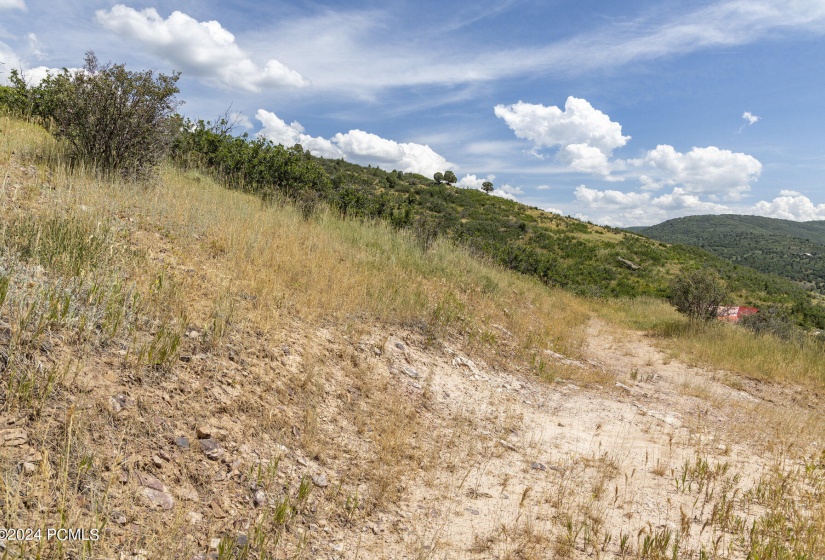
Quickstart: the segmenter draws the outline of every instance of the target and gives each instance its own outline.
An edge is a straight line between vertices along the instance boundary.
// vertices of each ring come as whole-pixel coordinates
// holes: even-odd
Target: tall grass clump
[[[86,217],[75,215],[67,215],[55,212],[45,216],[29,214],[15,215],[0,227],[0,238],[4,246],[23,260],[36,262],[45,268],[53,270],[59,274],[71,276],[80,276],[95,269],[102,264],[114,241],[112,233],[107,224]]]

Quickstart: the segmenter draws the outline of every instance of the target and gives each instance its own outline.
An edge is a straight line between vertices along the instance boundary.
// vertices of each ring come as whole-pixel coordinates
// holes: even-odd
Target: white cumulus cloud
[[[751,112],[747,111],[743,113],[742,118],[746,120],[748,125],[752,125],[761,120],[761,117],[754,115]]]
[[[496,176],[491,174],[486,177],[478,177],[473,174],[468,174],[457,181],[456,185],[457,187],[475,189],[480,190],[484,182],[488,181],[490,182],[494,182]]]
[[[256,117],[263,125],[260,135],[278,144],[289,146],[300,144],[314,155],[329,158],[342,158],[356,163],[375,165],[383,169],[420,173],[426,176],[431,176],[437,171],[443,171],[456,167],[426,145],[411,143],[401,143],[370,133],[355,129],[345,133],[338,133],[331,138],[316,137],[306,134],[303,126],[297,121],[288,124],[274,113],[261,109],[256,112]]]
[[[399,143],[393,140],[383,138],[374,134],[355,129],[345,133],[338,133],[331,139],[343,152],[347,160],[363,164],[370,163],[387,170],[395,169],[406,172],[413,172],[420,173],[426,176],[432,176],[435,172],[449,169],[456,167],[428,146],[415,143]]]
[[[5,63],[0,66],[0,84],[4,84],[8,83],[8,77],[11,70],[18,69],[18,70],[22,67],[22,63],[20,59],[12,49],[6,44],[0,41],[0,62]]]
[[[730,208],[724,205],[701,200],[699,196],[690,193],[679,187],[675,188],[671,192],[656,197],[650,192],[624,192],[616,190],[598,190],[581,185],[574,190],[578,209],[588,211],[588,215],[599,223],[620,227],[632,225],[657,223],[674,217],[697,214],[717,214],[730,212]]]
[[[504,120],[517,136],[533,143],[533,152],[540,147],[560,147],[555,157],[571,171],[599,176],[608,181],[622,181],[629,177],[637,177],[643,190],[657,190],[666,187],[679,188],[688,193],[702,194],[713,200],[738,200],[748,192],[761,173],[762,164],[752,156],[712,146],[701,148],[695,147],[686,153],[677,152],[673,146],[661,144],[640,158],[627,160],[613,158],[612,151],[626,144],[631,137],[623,135],[621,125],[583,99],[570,96],[566,101],[564,111],[558,108],[520,102],[509,106],[497,105],[494,109],[496,116]],[[753,119],[759,119],[749,113],[745,114]]]
[[[643,168],[644,172],[640,177],[644,189],[654,190],[669,186],[680,186],[686,192],[703,194],[715,199],[737,200],[750,190],[752,182],[756,181],[761,172],[762,164],[752,156],[742,153],[736,153],[713,146],[702,148],[693,147],[688,153],[679,153],[671,145],[659,145],[640,159],[628,160],[628,164]]]
[[[330,141],[321,137],[315,137],[305,134],[303,126],[296,121],[288,124],[273,113],[260,108],[256,113],[256,118],[264,125],[259,134],[275,143],[290,147],[300,143],[304,149],[317,156],[329,158],[339,158],[343,156],[343,152]]]
[[[522,188],[516,186],[512,186],[508,184],[503,184],[503,185],[495,187],[491,194],[502,198],[518,202],[517,195],[521,195],[525,193]]]
[[[232,112],[229,116],[229,121],[235,125],[235,126],[243,128],[247,130],[251,130],[254,126],[250,119],[242,113],[238,112]]]
[[[309,81],[296,71],[289,68],[277,60],[271,59],[261,67],[257,64],[237,45],[234,35],[223,27],[218,21],[199,22],[185,13],[174,11],[167,19],[163,19],[153,7],[140,11],[123,5],[117,5],[109,10],[96,10],[97,21],[106,28],[122,36],[142,43],[150,52],[174,64],[177,70],[216,82],[227,88],[238,88],[254,92],[258,92],[266,89],[303,87],[309,85]]]
[[[752,213],[763,216],[777,218],[800,221],[825,220],[825,204],[815,204],[807,197],[797,192],[793,191],[784,190],[780,192],[780,196],[775,198],[771,201],[758,201],[751,209]]]
[[[521,101],[510,106],[498,105],[494,108],[495,115],[503,120],[514,132],[516,136],[531,141],[534,147],[559,147],[558,158],[569,164],[572,170],[608,176],[613,167],[610,158],[614,149],[624,146],[631,137],[622,135],[621,124],[610,120],[609,116],[593,107],[588,101],[570,96],[566,101],[563,112],[559,107],[525,103]]]
[[[56,75],[63,71],[61,68],[56,68],[44,66],[38,66],[33,68],[29,68],[25,61],[18,56],[7,44],[0,42],[0,60],[3,64],[0,67],[0,84],[7,84],[9,76],[12,70],[17,70],[26,83],[30,85],[37,85],[45,78],[47,74]],[[82,70],[78,68],[67,68],[72,73]],[[33,34],[29,34],[30,41]]]
[[[48,75],[54,76],[60,73],[60,69],[43,66],[40,66],[23,71],[21,74],[27,83],[34,85],[39,84]],[[71,71],[78,71],[74,67]]]

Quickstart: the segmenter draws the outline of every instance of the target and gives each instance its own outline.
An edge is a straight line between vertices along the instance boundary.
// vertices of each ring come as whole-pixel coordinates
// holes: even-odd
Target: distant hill
[[[825,221],[800,222],[756,216],[736,215],[701,215],[674,219],[649,227],[626,228],[652,239],[668,242],[695,245],[731,262],[753,268],[760,271],[779,275],[803,284],[805,288],[825,293]]]

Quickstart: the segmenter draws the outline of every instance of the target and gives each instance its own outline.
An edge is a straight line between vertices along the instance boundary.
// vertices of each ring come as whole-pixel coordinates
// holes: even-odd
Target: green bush
[[[708,269],[698,269],[692,271],[684,272],[673,280],[670,285],[670,294],[669,299],[678,311],[688,316],[691,321],[709,321],[718,316],[718,307],[724,302],[727,297],[726,291],[717,275]]]
[[[793,322],[785,309],[775,305],[770,305],[762,309],[756,314],[745,316],[740,319],[739,324],[748,329],[759,334],[770,334],[784,340],[790,340],[799,337],[799,328]]]
[[[220,120],[215,124],[202,121],[195,123],[188,122],[183,125],[173,147],[172,153],[177,163],[190,167],[206,167],[228,183],[230,187],[256,193],[266,200],[273,200],[280,196],[296,201],[308,215],[319,201],[337,202],[345,213],[350,206],[358,207],[369,203],[362,192],[348,192],[339,175],[333,181],[312,155],[297,145],[287,148],[262,138],[251,139],[245,134],[239,137],[233,136],[225,120]],[[335,200],[331,189],[337,184],[340,188],[340,200]]]
[[[181,121],[175,112],[180,104],[174,97],[179,91],[176,85],[179,74],[155,76],[151,70],[140,72],[127,71],[123,65],[101,65],[92,51],[86,54],[84,69],[72,73],[66,69],[54,76],[49,75],[38,85],[30,86],[13,70],[11,77],[11,87],[3,93],[3,100],[12,110],[41,119],[56,137],[67,141],[72,159],[83,162],[105,172],[115,172],[138,178],[146,178],[168,151]]]

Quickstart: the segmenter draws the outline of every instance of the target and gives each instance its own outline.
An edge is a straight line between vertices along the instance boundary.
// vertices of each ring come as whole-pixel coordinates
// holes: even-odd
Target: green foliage
[[[195,123],[187,122],[182,128],[173,147],[173,156],[182,166],[207,167],[232,187],[257,193],[267,201],[282,196],[297,201],[310,213],[318,202],[327,197],[333,184],[341,184],[339,180],[331,181],[328,174],[319,166],[314,158],[299,145],[287,148],[262,138],[236,137],[231,135],[231,127],[224,118],[214,124],[202,121]],[[355,204],[352,199],[359,194],[340,192],[344,212],[348,205]]]
[[[709,321],[718,316],[717,308],[727,299],[727,293],[720,280],[718,275],[706,269],[699,269],[686,272],[678,276],[671,282],[669,299],[678,311],[688,316],[691,321]]]
[[[449,170],[448,170],[444,172],[443,179],[446,183],[450,184],[454,184],[457,182],[457,178],[453,171]]]
[[[761,309],[756,314],[743,317],[740,319],[739,324],[759,334],[769,334],[777,337],[783,340],[791,340],[798,337],[799,331],[786,310],[780,306],[772,305]]]
[[[72,158],[106,172],[115,172],[134,177],[146,177],[167,153],[178,125],[175,111],[180,104],[174,97],[179,91],[176,84],[180,74],[154,76],[152,71],[135,72],[127,71],[123,65],[101,65],[93,53],[87,52],[83,70],[76,72],[63,71],[56,75],[49,75],[37,86],[30,86],[14,71],[11,76],[12,87],[3,92],[3,102],[13,110],[41,119],[57,138],[65,139],[69,146]]]
[[[444,182],[444,174],[443,174],[440,172],[436,172],[434,175],[434,180],[435,180],[437,184],[440,184],[443,180]]]
[[[801,222],[756,216],[721,215],[717,216],[693,216],[671,220],[649,227],[631,229],[648,237],[673,243],[682,243],[695,245],[734,263],[750,267],[763,272],[780,275],[797,282],[809,289],[825,293],[825,240],[825,221]]]
[[[487,194],[491,193],[494,189],[493,183],[489,181],[486,181],[482,183],[482,190]]]
[[[42,216],[30,214],[15,216],[0,227],[0,244],[24,261],[35,262],[46,268],[67,276],[80,276],[94,271],[105,259],[114,241],[111,229],[107,225],[87,217],[57,214]]]

